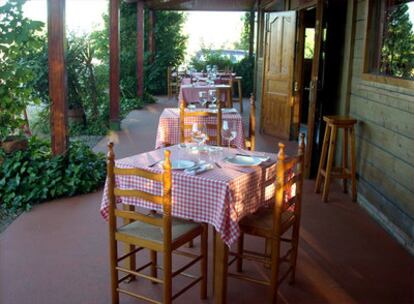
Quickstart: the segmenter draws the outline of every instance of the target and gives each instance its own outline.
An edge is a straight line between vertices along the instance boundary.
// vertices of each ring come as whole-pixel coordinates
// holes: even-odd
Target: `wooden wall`
[[[362,80],[367,0],[356,0],[354,4],[349,0],[350,6],[356,8],[352,19],[352,11],[348,9],[347,30],[347,57],[343,61],[342,86],[338,113],[346,113],[349,109],[349,114],[359,120],[356,130],[357,138],[358,196],[358,202],[392,234],[414,254],[414,90],[404,88],[396,86]],[[354,27],[354,35],[352,35],[352,23]]]

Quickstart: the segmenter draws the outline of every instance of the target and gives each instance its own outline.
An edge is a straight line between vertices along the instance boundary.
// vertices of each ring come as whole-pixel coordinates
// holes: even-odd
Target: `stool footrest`
[[[352,177],[352,175],[349,169],[345,168],[334,168],[332,169],[331,170],[331,174],[330,174],[332,178],[343,179],[351,179]],[[326,170],[324,169],[321,170],[321,175],[324,177],[326,177]]]

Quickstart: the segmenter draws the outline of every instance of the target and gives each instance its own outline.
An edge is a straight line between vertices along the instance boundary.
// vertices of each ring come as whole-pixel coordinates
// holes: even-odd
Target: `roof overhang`
[[[189,11],[249,11],[257,9],[257,0],[188,0],[142,0],[147,8],[154,10],[166,10]],[[283,0],[275,0],[273,1],[260,1],[263,2],[273,2],[271,7],[279,7],[282,11],[284,2]],[[123,0],[128,3],[134,3],[140,0]]]

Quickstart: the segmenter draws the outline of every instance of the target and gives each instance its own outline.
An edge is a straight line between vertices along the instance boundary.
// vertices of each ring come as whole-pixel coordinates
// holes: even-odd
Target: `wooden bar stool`
[[[322,182],[322,178],[324,178],[323,192],[322,197],[323,202],[327,202],[331,177],[343,179],[343,185],[344,193],[347,193],[347,179],[352,179],[352,200],[356,202],[356,171],[355,148],[355,140],[354,125],[358,121],[348,116],[324,116],[323,118],[326,123],[326,127],[323,144],[315,188],[315,192],[318,193],[321,191]],[[336,142],[337,140],[338,129],[343,129],[343,146],[342,165],[339,167],[333,167]],[[348,140],[350,143],[350,155],[351,167],[348,169]],[[326,162],[327,153],[329,155]]]
[[[234,81],[237,85],[237,89],[238,91],[237,96],[238,98],[233,101],[238,101],[240,105],[240,112],[243,113],[243,104],[242,87],[242,77],[240,76],[236,76],[234,79]]]

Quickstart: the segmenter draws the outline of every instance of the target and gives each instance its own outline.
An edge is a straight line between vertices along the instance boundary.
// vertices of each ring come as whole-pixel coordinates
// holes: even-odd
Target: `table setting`
[[[171,145],[180,143],[180,138],[179,134],[180,130],[180,110],[177,108],[165,108],[160,116],[159,121],[155,143],[155,148],[163,147],[167,143]],[[245,136],[242,118],[236,109],[232,108],[222,108],[222,114],[223,120],[234,129],[235,137],[230,140],[232,145],[241,149],[245,149]],[[214,123],[211,117],[190,117],[188,123],[192,124],[197,123]],[[215,108],[194,108],[190,107],[185,110],[188,111],[199,111],[214,112],[218,110]],[[214,132],[214,130],[209,130],[206,132]],[[189,130],[185,132],[191,132]],[[208,134],[212,135],[214,134],[210,133]],[[228,142],[225,142],[228,146]]]
[[[172,191],[173,205],[173,215],[179,217],[212,224],[220,234],[224,242],[229,246],[237,239],[239,233],[237,221],[244,216],[257,210],[262,204],[264,196],[273,195],[263,190],[263,185],[269,177],[274,175],[277,155],[268,153],[260,153],[225,147],[219,147],[191,143],[189,144],[180,144],[121,159],[116,161],[116,166],[120,168],[143,168],[156,173],[162,172],[164,150],[168,148],[171,152],[173,187]],[[161,189],[160,184],[146,181],[138,177],[117,175],[114,180],[119,188],[144,190],[159,196]],[[122,197],[119,202],[125,204],[146,208],[152,210],[162,211],[160,206],[131,197]],[[107,219],[108,204],[107,185],[105,185],[104,194],[101,205],[101,215]]]

